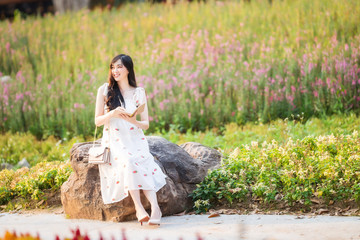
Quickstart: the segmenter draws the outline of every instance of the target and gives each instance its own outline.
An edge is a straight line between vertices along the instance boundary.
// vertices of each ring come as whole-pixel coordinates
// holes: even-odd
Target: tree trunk
[[[56,12],[63,13],[70,10],[75,11],[79,10],[83,8],[89,8],[90,4],[90,0],[53,0],[53,2],[55,9]]]

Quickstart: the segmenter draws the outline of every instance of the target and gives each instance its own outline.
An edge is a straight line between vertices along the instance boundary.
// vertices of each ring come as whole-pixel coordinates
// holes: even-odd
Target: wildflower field
[[[107,81],[108,65],[112,57],[120,53],[127,53],[133,58],[138,84],[147,90],[151,123],[149,132],[173,129],[181,131],[219,128],[230,122],[241,124],[251,121],[267,122],[279,118],[284,118],[299,114],[308,117],[353,112],[358,113],[360,98],[360,2],[356,0],[331,0],[273,1],[252,1],[216,1],[180,3],[174,5],[126,4],[118,9],[99,9],[29,18],[23,19],[18,14],[13,22],[5,21],[0,22],[0,131],[30,132],[39,139],[45,139],[49,136],[68,138],[81,135],[88,136],[94,132],[95,95],[99,86]]]

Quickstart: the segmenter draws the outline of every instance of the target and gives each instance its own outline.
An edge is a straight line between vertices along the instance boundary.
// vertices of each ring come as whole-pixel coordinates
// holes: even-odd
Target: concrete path
[[[32,233],[35,237],[38,232],[42,240],[47,239],[54,240],[56,235],[60,235],[60,239],[68,238],[72,237],[71,230],[79,227],[82,233],[88,233],[91,240],[98,239],[100,232],[105,240],[115,239],[122,240],[122,229],[125,229],[125,235],[127,240],[157,240],[161,239],[166,240],[199,240],[198,235],[203,240],[261,239],[274,240],[320,239],[333,240],[360,240],[360,217],[310,216],[282,215],[221,215],[218,217],[208,218],[208,215],[191,215],[163,217],[161,227],[141,226],[135,221],[119,223],[88,220],[82,220],[66,219],[64,214],[45,213],[37,214],[32,213],[18,214],[0,213],[0,238],[4,237],[5,230],[15,231],[18,233]]]

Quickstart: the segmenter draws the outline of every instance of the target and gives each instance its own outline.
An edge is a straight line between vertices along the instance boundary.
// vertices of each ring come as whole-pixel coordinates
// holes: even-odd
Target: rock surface
[[[6,169],[10,169],[9,170],[14,168],[14,166],[8,163],[1,163],[0,166],[0,170]]]
[[[213,149],[205,146],[199,143],[195,142],[188,142],[181,145],[179,146],[181,147],[191,156],[196,159],[200,160],[203,164],[209,166],[210,168],[208,169],[214,169],[219,167],[219,164],[221,160],[221,156],[217,150]]]
[[[24,158],[19,162],[17,164],[20,168],[25,167],[30,168],[30,165],[26,159],[27,158]]]
[[[166,140],[166,139],[159,137],[152,136],[147,138],[150,150],[156,161],[168,177],[166,178],[167,184],[157,192],[158,200],[163,216],[170,215],[184,211],[192,205],[191,200],[188,196],[196,187],[196,184],[201,182],[207,174],[208,169],[213,169],[220,166],[221,154],[215,150],[204,146],[198,143],[185,143],[181,147]],[[124,221],[136,219],[134,206],[131,197],[128,197],[119,202],[111,204],[103,204],[100,188],[99,170],[97,165],[87,163],[88,154],[88,149],[92,146],[92,142],[74,144],[71,150],[71,163],[74,171],[66,182],[61,186],[61,199],[65,213],[71,218],[77,218],[118,221]],[[146,210],[150,213],[150,205],[144,195],[141,192],[141,199]],[[98,139],[97,143],[101,143]]]

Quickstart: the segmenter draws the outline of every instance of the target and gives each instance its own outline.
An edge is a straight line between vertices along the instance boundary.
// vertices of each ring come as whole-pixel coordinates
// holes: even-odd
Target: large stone
[[[17,163],[17,166],[21,168],[24,167],[30,168],[30,165],[26,159],[27,158],[23,158],[20,162]]]
[[[0,170],[6,169],[10,169],[9,170],[14,168],[14,166],[8,163],[1,163],[0,166]]]
[[[219,167],[221,158],[221,154],[215,150],[196,143],[186,143],[181,147],[166,140],[164,138],[151,136],[147,138],[149,145],[150,151],[163,171],[168,177],[166,178],[167,184],[157,192],[158,201],[161,209],[164,216],[182,212],[192,206],[191,198],[188,196],[205,177],[209,169]],[[65,213],[71,218],[79,218],[103,220],[122,221],[136,219],[134,205],[130,196],[119,202],[108,204],[104,204],[101,197],[99,171],[97,165],[87,163],[88,157],[88,149],[92,146],[92,142],[74,144],[71,150],[71,163],[74,171],[66,182],[61,186],[61,201],[63,205]],[[150,205],[143,194],[141,192],[141,198],[146,210],[150,213]]]
[[[181,145],[179,146],[181,147],[191,156],[196,159],[200,160],[207,168],[211,169],[211,170],[219,167],[219,164],[221,160],[221,154],[219,154],[219,152],[214,149],[205,146],[199,143],[195,142],[188,142]]]

